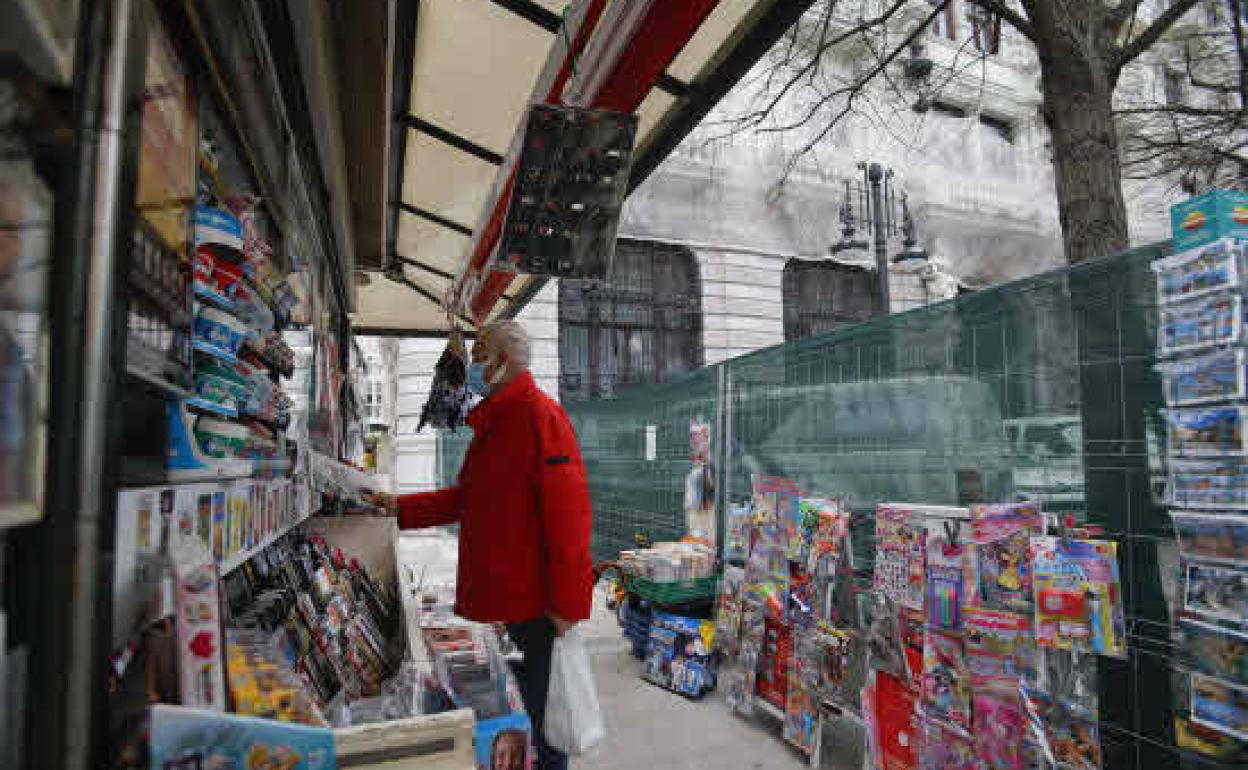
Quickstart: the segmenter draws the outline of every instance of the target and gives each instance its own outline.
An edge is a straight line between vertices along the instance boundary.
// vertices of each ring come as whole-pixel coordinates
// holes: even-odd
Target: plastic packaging
[[[235,357],[243,341],[249,333],[248,327],[242,322],[226,312],[213,307],[201,306],[197,313],[194,324],[194,335],[195,341],[231,359]]]
[[[219,459],[227,459],[239,456],[242,452],[250,433],[247,427],[238,423],[227,421],[205,415],[198,418],[194,431],[196,439],[205,455]]]
[[[583,642],[577,629],[573,628],[554,640],[551,667],[549,691],[547,699],[543,735],[550,746],[571,756],[581,755],[595,746],[605,737],[605,731],[592,672]]]

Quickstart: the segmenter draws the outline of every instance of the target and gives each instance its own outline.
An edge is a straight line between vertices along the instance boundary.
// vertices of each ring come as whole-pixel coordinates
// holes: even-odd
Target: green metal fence
[[[632,545],[637,532],[658,539],[677,537],[683,529],[683,482],[689,469],[688,430],[691,418],[713,422],[729,501],[748,498],[753,472],[792,477],[811,493],[850,496],[856,509],[869,513],[879,501],[958,505],[976,501],[1040,500],[1051,511],[1079,511],[1119,543],[1131,653],[1126,661],[1102,660],[1101,706],[1106,768],[1230,767],[1175,748],[1172,714],[1184,710],[1186,678],[1180,675],[1170,626],[1180,609],[1178,552],[1162,499],[1164,469],[1161,385],[1154,370],[1155,294],[1149,263],[1166,250],[1156,245],[968,295],[959,299],[746,355],[661,386],[631,391],[614,400],[567,405],[585,454],[594,506],[594,553],[600,559]],[[867,519],[855,541],[861,564],[870,569],[872,523]],[[653,433],[652,454],[647,453],[647,432]],[[456,449],[443,440],[447,458]],[[448,481],[456,464],[443,467]]]

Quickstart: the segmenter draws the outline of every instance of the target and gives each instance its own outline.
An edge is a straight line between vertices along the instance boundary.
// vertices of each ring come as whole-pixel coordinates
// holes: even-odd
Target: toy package
[[[755,602],[748,601],[743,605],[738,661],[738,666],[734,667],[728,680],[727,696],[730,707],[740,713],[749,714],[753,707],[753,696],[756,691],[758,671],[762,654],[766,631],[766,614],[762,606]]]
[[[1180,508],[1248,510],[1248,464],[1238,457],[1224,460],[1172,460],[1170,464],[1170,505]]]
[[[791,579],[790,566],[780,528],[773,525],[761,525],[755,528],[749,557],[746,563],[743,596],[748,600],[761,606],[773,617],[784,617],[787,611],[787,596]]]
[[[968,667],[972,686],[976,690],[994,687],[1003,688],[1016,686],[1019,681],[1033,674],[1035,649],[1031,615],[971,607],[966,609],[964,621],[964,635]]]
[[[652,617],[649,651],[643,665],[642,678],[657,685],[681,694],[697,698],[714,689],[716,668],[713,658],[715,639],[715,627],[712,622],[656,611]]]
[[[876,550],[874,574],[874,591],[903,607],[923,610],[925,595],[926,530],[920,518],[912,510],[903,507],[882,505],[877,509],[876,530]]]
[[[278,768],[282,770],[333,770],[336,766],[334,735],[330,729],[170,705],[156,705],[151,708],[150,750],[152,770],[190,770],[194,768],[247,768],[251,770]]]
[[[922,700],[926,713],[964,728],[971,728],[971,703],[969,674],[962,637],[929,630],[926,635],[924,648]]]
[[[1242,300],[1238,293],[1221,293],[1200,299],[1159,308],[1158,350],[1163,355],[1205,350],[1217,346],[1237,345],[1243,338],[1246,317]]]
[[[778,528],[781,538],[781,542],[789,559],[796,556],[800,541],[799,533],[802,522],[801,500],[802,492],[793,481],[785,478],[756,475],[753,478],[753,493],[756,521],[761,525],[773,525]]]
[[[1116,657],[1125,657],[1125,623],[1122,604],[1116,543],[1109,541],[1080,540],[1055,537],[1035,537],[1032,541],[1034,579],[1036,640],[1039,646],[1090,652]]]
[[[1026,745],[1022,737],[1027,725],[1027,718],[1019,695],[1016,691],[1011,693],[977,692],[974,696],[974,731],[978,753],[985,770],[1023,770],[1028,766]]]
[[[813,753],[817,745],[820,722],[818,695],[820,675],[820,651],[817,643],[810,634],[797,635],[794,645],[794,652],[788,678],[788,691],[785,703],[785,717],[782,736],[790,743],[809,755]]]
[[[745,573],[743,568],[731,565],[724,568],[716,610],[716,621],[715,638],[718,649],[729,657],[736,656],[739,641],[743,603],[742,597],[744,588]]]
[[[1236,631],[1213,624],[1189,618],[1181,618],[1180,625],[1182,636],[1185,662],[1197,672],[1239,686],[1248,686],[1248,632]]]
[[[1245,433],[1245,409],[1241,407],[1212,407],[1188,409],[1170,409],[1165,413],[1168,425],[1169,449],[1172,456],[1181,457],[1212,457],[1228,455],[1243,455],[1248,449]]]
[[[1216,680],[1196,675],[1191,680],[1191,720],[1196,724],[1248,742],[1248,687],[1238,687]]]
[[[929,529],[927,536],[927,620],[929,627],[947,630],[958,630],[962,624],[961,608],[964,600],[966,548],[959,535],[959,523],[950,521],[941,522],[940,530]]]
[[[1042,532],[1042,520],[1038,507],[1032,503],[1016,505],[980,505],[972,507],[972,529],[975,547],[972,563],[974,595],[970,597],[970,604],[991,609],[1015,612],[1030,612],[1032,604],[1032,573],[1027,559],[1032,537]]]
[[[725,561],[732,562],[742,561],[748,556],[750,543],[750,534],[754,521],[754,508],[752,503],[730,505],[727,510],[725,532],[724,557]]]
[[[1161,302],[1166,303],[1191,299],[1222,291],[1237,290],[1242,286],[1242,275],[1243,245],[1234,239],[1222,239],[1205,246],[1190,249],[1153,262],[1151,268],[1156,275],[1158,295]]]
[[[819,622],[838,623],[845,621],[843,609],[851,598],[848,591],[852,553],[849,531],[849,515],[838,510],[820,507],[818,522],[812,535],[806,566],[809,577],[814,616]]]
[[[854,629],[824,628],[812,635],[818,657],[819,675],[818,688],[820,696],[825,700],[852,711],[858,711],[859,697],[866,675],[866,647],[862,633]]]
[[[1238,399],[1248,399],[1248,363],[1245,359],[1245,351],[1239,347],[1158,365],[1163,379],[1163,390],[1168,406],[1183,406]]]
[[[923,734],[921,743],[922,747],[918,766],[919,770],[981,770],[974,739],[966,730],[949,724],[924,713],[919,716]]]
[[[175,594],[180,696],[184,705],[222,711],[226,710],[224,648],[217,567],[201,541],[193,533],[188,537],[184,534],[174,539],[173,557],[176,580]]]
[[[1185,608],[1192,612],[1219,619],[1240,622],[1248,619],[1248,570],[1200,563],[1188,563],[1186,570]]]
[[[1248,564],[1248,516],[1232,514],[1225,515],[1172,511],[1171,516],[1182,556],[1194,559],[1205,559]]]

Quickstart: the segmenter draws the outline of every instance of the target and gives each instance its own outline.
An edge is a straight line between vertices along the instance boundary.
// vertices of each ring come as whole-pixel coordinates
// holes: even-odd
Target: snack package
[[[994,687],[1005,688],[1016,686],[1019,681],[1033,675],[1035,648],[1031,616],[988,609],[971,607],[966,610],[964,621],[964,636],[971,686],[977,690]]]
[[[1016,612],[1029,612],[1031,608],[1031,573],[1028,556],[1031,538],[1042,531],[1042,521],[1038,508],[1034,503],[1012,506],[993,506],[981,505],[972,507],[972,528],[974,543],[974,556],[971,562],[973,592],[969,599],[970,604],[991,609]]]
[[[921,611],[924,606],[925,593],[926,531],[921,519],[910,509],[896,506],[880,505],[877,510],[876,527],[876,551],[874,575],[874,591],[904,607]]]
[[[975,741],[966,730],[956,727],[924,713],[920,717],[923,735],[921,752],[918,766],[919,770],[982,770],[976,751]]]
[[[1027,765],[1027,752],[1024,737],[1028,720],[1019,695],[1016,691],[1012,693],[981,692],[974,695],[974,731],[978,753],[985,770],[1023,770]]]
[[[1189,618],[1181,618],[1180,624],[1185,662],[1197,672],[1237,686],[1248,686],[1248,633]]]
[[[1238,568],[1192,562],[1187,564],[1186,575],[1185,608],[1192,612],[1218,619],[1241,622],[1248,618],[1248,567]]]
[[[1164,355],[1207,349],[1216,346],[1237,344],[1241,341],[1245,318],[1242,300],[1237,293],[1222,292],[1198,300],[1165,306],[1159,309],[1158,343],[1159,352]]]
[[[1242,455],[1248,452],[1248,437],[1245,433],[1245,407],[1231,407],[1168,409],[1166,415],[1170,455],[1178,457],[1213,457],[1231,455]]]
[[[958,630],[962,625],[962,607],[964,599],[965,577],[967,550],[958,533],[959,525],[955,522],[942,522],[940,531],[929,528],[927,536],[927,622],[929,627],[946,630]]]
[[[1218,460],[1186,460],[1176,459],[1171,461],[1169,485],[1171,506],[1181,508],[1248,510],[1248,464],[1238,457]]]
[[[1126,657],[1125,629],[1116,545],[1113,541],[1082,540],[1045,536],[1032,539],[1035,603],[1035,619],[1036,639],[1039,646],[1090,652],[1116,657]]]
[[[1240,514],[1212,514],[1171,511],[1171,517],[1178,540],[1181,555],[1190,559],[1210,559],[1248,564],[1248,517]]]
[[[925,712],[938,719],[969,729],[971,725],[970,681],[962,638],[928,629],[925,639],[923,665],[923,684],[922,693]]]
[[[1185,359],[1159,364],[1158,369],[1162,375],[1165,399],[1169,406],[1184,406],[1248,398],[1248,363],[1245,359],[1245,351],[1241,348],[1234,348]]]
[[[1194,675],[1191,682],[1191,721],[1196,724],[1208,728],[1244,741],[1248,741],[1248,688],[1234,686],[1227,683],[1201,676]]]

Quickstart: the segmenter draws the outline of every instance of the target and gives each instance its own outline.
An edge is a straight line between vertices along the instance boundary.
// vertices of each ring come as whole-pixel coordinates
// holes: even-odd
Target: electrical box
[[[605,279],[610,275],[618,221],[629,178],[637,123],[636,115],[553,105],[535,105],[530,108],[507,216],[499,245],[497,260],[515,272],[570,278]]]

